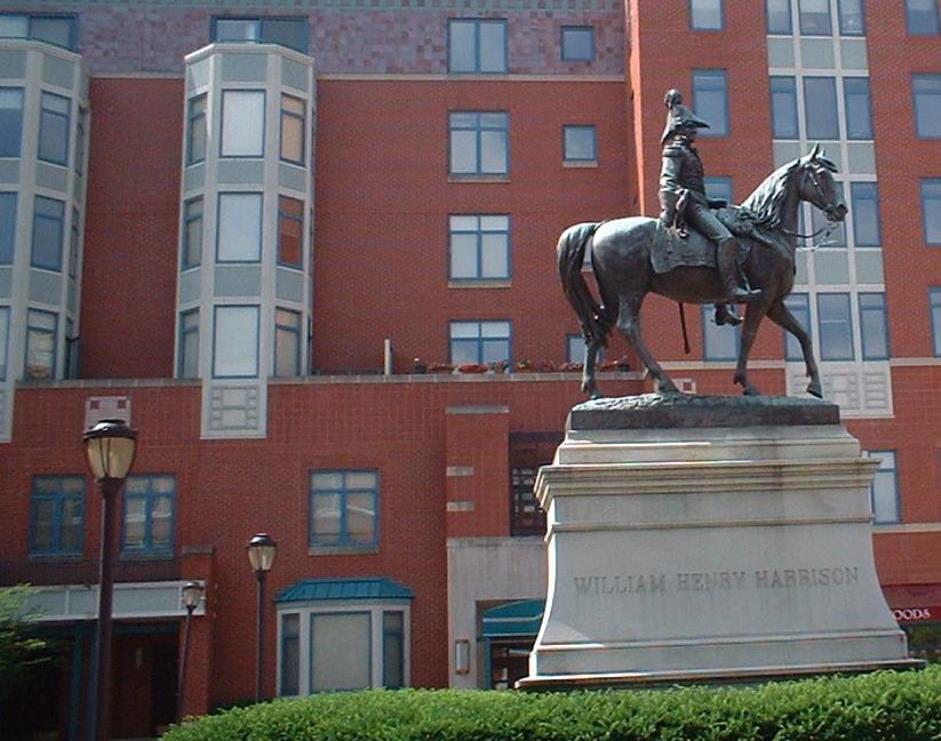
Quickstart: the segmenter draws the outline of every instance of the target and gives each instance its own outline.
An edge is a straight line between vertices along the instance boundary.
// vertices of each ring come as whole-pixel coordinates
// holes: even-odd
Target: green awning
[[[538,632],[542,621],[544,609],[544,600],[525,600],[507,603],[491,608],[484,613],[483,620],[483,638],[498,638],[520,636],[535,636]]]
[[[370,600],[375,601],[395,599],[413,599],[414,595],[411,589],[388,578],[352,578],[348,579],[308,579],[299,581],[281,591],[276,598],[277,603],[335,600]]]

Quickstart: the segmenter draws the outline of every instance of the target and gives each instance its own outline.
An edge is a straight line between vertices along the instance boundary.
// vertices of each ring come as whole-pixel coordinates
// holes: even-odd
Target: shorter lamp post
[[[111,704],[111,650],[113,581],[112,564],[116,530],[114,521],[113,504],[121,489],[134,460],[136,449],[136,433],[122,420],[108,420],[101,421],[82,435],[87,464],[101,491],[103,499],[99,572],[99,595],[94,672],[96,679],[95,704],[93,710],[96,727],[96,738],[105,740],[110,738]]]
[[[184,708],[186,671],[190,639],[190,629],[193,612],[202,598],[205,588],[201,582],[189,581],[182,587],[182,601],[186,611],[186,617],[184,625],[183,648],[178,676],[177,697],[177,723],[182,721]]]
[[[262,697],[263,649],[264,638],[263,631],[264,622],[265,578],[274,563],[277,551],[277,544],[267,533],[260,533],[253,536],[247,544],[248,557],[252,568],[255,573],[258,585],[257,589],[258,601],[257,628],[257,653],[255,699],[257,703]]]

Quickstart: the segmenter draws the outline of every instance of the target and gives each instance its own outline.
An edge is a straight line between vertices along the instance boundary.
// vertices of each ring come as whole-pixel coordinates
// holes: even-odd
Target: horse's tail
[[[566,229],[560,237],[557,247],[559,275],[565,295],[578,317],[585,337],[604,345],[612,323],[605,310],[594,298],[590,292],[582,274],[582,267],[586,250],[594,234],[602,222],[577,224]]]

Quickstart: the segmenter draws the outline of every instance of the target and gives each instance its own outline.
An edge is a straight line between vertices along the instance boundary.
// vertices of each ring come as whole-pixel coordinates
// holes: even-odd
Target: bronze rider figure
[[[677,226],[678,216],[717,246],[717,265],[721,284],[728,303],[749,302],[761,296],[762,292],[749,287],[741,274],[737,259],[739,248],[738,241],[710,210],[710,203],[705,194],[704,167],[694,144],[698,128],[709,128],[709,124],[698,117],[683,104],[681,95],[676,89],[670,89],[663,100],[669,111],[661,142],[663,146],[659,196],[661,208],[660,223],[668,228]],[[724,304],[716,304],[715,320],[717,324],[738,324],[742,321]],[[677,214],[677,202],[685,195],[688,202],[684,214]]]

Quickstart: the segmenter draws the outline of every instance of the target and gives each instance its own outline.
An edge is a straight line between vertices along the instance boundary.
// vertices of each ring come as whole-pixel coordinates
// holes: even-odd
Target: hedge
[[[867,740],[872,739],[941,739],[941,664],[920,671],[875,673],[856,677],[833,677],[738,688],[695,687],[640,691],[579,691],[568,693],[528,693],[463,690],[379,690],[325,694],[299,699],[283,699],[194,719],[168,730],[165,741],[305,740],[354,741],[553,741],[723,739],[739,741],[757,739]]]

